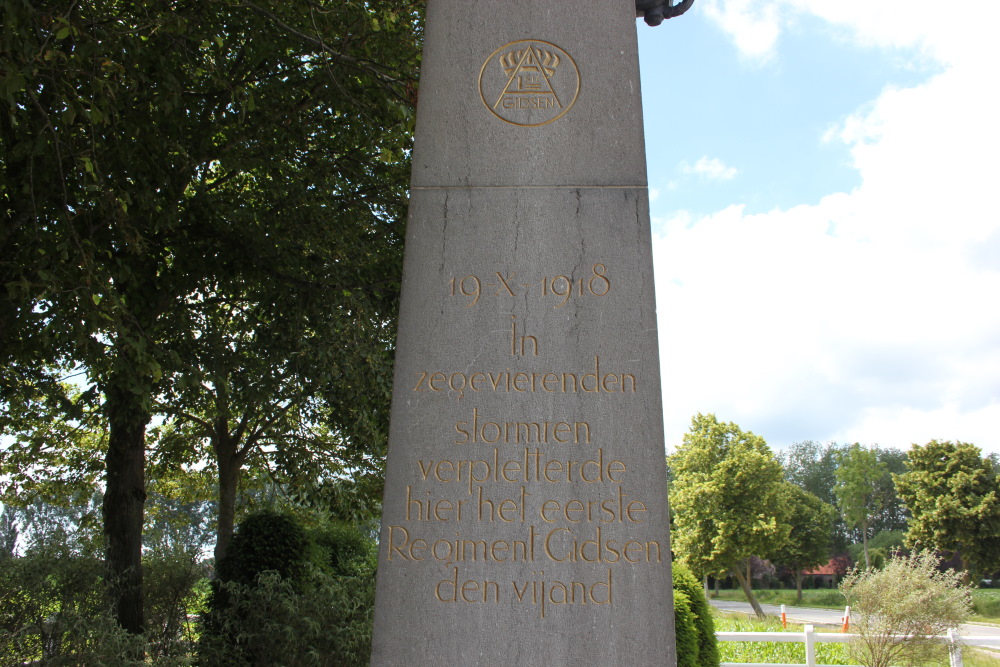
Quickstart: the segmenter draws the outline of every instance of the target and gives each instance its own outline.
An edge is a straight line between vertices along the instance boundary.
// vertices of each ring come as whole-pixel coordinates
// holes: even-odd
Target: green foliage
[[[192,600],[192,586],[204,572],[187,561],[169,553],[156,557],[144,564],[148,571],[148,616],[154,623],[146,638],[129,634],[116,625],[105,582],[106,568],[99,558],[78,552],[57,533],[34,543],[23,556],[8,558],[0,570],[0,664],[9,665],[26,663],[37,660],[46,665],[188,665],[191,636],[183,632],[187,606]],[[151,663],[139,658],[147,652]]]
[[[888,557],[903,549],[905,532],[901,531],[879,531],[868,543],[872,566],[881,569]],[[848,551],[850,558],[855,562],[862,562],[864,557],[862,544],[849,545]]]
[[[5,505],[0,513],[0,562],[15,555],[19,533],[17,521],[13,510],[9,505]]]
[[[252,587],[228,581],[221,585],[229,601],[227,612],[217,618],[217,630],[202,636],[199,652],[201,663],[215,665],[300,665],[359,666],[368,665],[370,657],[372,615],[374,607],[374,577],[342,577],[329,575],[309,564],[298,587],[272,570],[261,574]]]
[[[900,495],[910,510],[912,517],[906,537],[906,544],[960,554],[965,569],[974,568],[986,574],[1000,567],[1000,484],[991,459],[982,457],[979,448],[967,443],[934,440],[924,446],[914,445],[909,454],[906,473],[895,476]]]
[[[843,593],[836,589],[808,589],[803,591],[803,597],[802,606],[836,609],[843,609],[845,605]],[[777,605],[784,604],[791,606],[798,604],[796,591],[783,589],[756,589],[755,594],[762,603]],[[713,593],[713,598],[727,600],[743,600],[742,592],[735,590],[720,590],[717,596]]]
[[[714,415],[697,414],[693,419],[690,432],[685,434],[683,443],[667,461],[674,477],[670,492],[670,504],[673,515],[673,548],[680,560],[700,575],[733,571],[740,580],[751,604],[757,605],[742,572],[745,560],[752,556],[768,554],[787,538],[790,528],[783,520],[779,497],[782,474],[781,465],[761,437],[741,430],[736,424],[719,422]],[[755,605],[759,615],[764,613]]]
[[[329,568],[334,575],[349,576],[373,573],[377,565],[377,546],[373,540],[356,526],[342,522],[334,522],[312,532],[312,538],[323,554],[323,565]]]
[[[852,629],[857,638],[849,644],[852,656],[867,667],[887,667],[891,665],[924,666],[939,661],[947,662],[945,645],[925,637],[947,634],[948,630],[957,629],[970,613],[970,591],[962,585],[960,575],[953,571],[941,572],[937,569],[939,561],[931,551],[922,551],[909,556],[889,558],[883,569],[856,570],[847,576],[841,584],[841,590],[857,616]]]
[[[719,422],[714,415],[698,415],[693,418],[690,432],[684,435],[684,442],[668,460],[675,479],[670,491],[670,503],[674,516],[675,533],[673,547],[683,562],[699,575],[721,573],[734,568],[738,562],[753,555],[768,553],[787,536],[788,527],[779,521],[778,492],[782,474],[781,466],[761,437],[741,430],[736,424]]]
[[[702,587],[688,568],[681,563],[674,563],[672,571],[675,596],[679,593],[685,594],[691,609],[697,640],[697,657],[695,662],[691,663],[697,667],[719,667],[719,656],[711,610]],[[680,666],[680,649],[678,648],[678,663]],[[675,598],[675,609],[677,603]]]
[[[234,494],[241,466],[266,463],[298,483],[337,459],[346,470],[364,470],[365,496],[378,497],[398,286],[420,31],[420,3],[293,0],[255,5],[222,2],[160,3],[95,0],[79,3],[2,1],[0,11],[0,219],[0,430],[33,411],[17,409],[57,396],[57,369],[79,373],[107,422],[106,437],[95,460],[104,462],[106,559],[114,573],[119,621],[136,633],[143,630],[140,563],[147,425],[156,412],[201,426],[201,434],[188,440],[188,450],[208,441],[227,457],[225,488]],[[218,525],[232,527],[231,512]]]
[[[804,441],[790,445],[785,451],[782,460],[785,480],[798,486],[830,504],[834,504],[836,500],[833,491],[836,480],[835,473],[837,465],[836,460],[837,447],[833,442],[823,446],[813,441]]]
[[[240,526],[219,571],[221,581],[216,582],[198,652],[204,664],[245,665],[367,665],[370,653],[377,551],[373,540],[355,527],[333,522],[308,531],[293,516],[270,511],[252,514]]]
[[[838,467],[835,474],[837,482],[834,488],[838,505],[848,525],[856,527],[861,531],[866,567],[870,567],[870,558],[867,542],[874,515],[883,509],[885,498],[880,492],[879,482],[888,474],[887,466],[879,460],[877,448],[868,448],[856,443],[839,452],[838,459]]]
[[[692,603],[686,592],[675,588],[673,595],[675,640],[675,647],[677,659],[677,667],[699,667],[699,639],[695,616],[692,610]]]
[[[146,630],[144,634],[148,655],[155,660],[186,660],[196,639],[194,623],[188,612],[197,608],[203,596],[202,585],[208,574],[207,568],[198,561],[199,553],[184,548],[182,544],[176,544],[161,550],[155,550],[148,553],[143,562],[144,573]]]
[[[973,613],[978,617],[995,621],[1000,620],[1000,590],[974,590],[972,595]]]
[[[835,509],[814,495],[795,485],[786,482],[781,485],[780,501],[784,509],[786,520],[791,527],[788,539],[778,548],[768,554],[773,560],[799,572],[828,562],[833,519],[835,515]]]
[[[291,515],[269,510],[265,510],[250,515],[240,524],[226,557],[217,566],[218,578],[222,581],[231,581],[247,586],[253,585],[259,575],[268,571],[273,571],[292,583],[301,577],[312,554],[312,542],[304,527]]]
[[[823,445],[810,441],[792,444],[784,454],[785,479],[811,493],[830,505],[839,505],[835,489],[837,485],[837,471],[854,446],[846,446],[829,443]],[[890,530],[905,530],[907,518],[905,508],[896,493],[891,474],[905,471],[905,453],[894,449],[871,447],[877,461],[884,469],[882,474],[873,481],[873,497],[878,501],[871,504],[867,527],[869,533]],[[862,531],[856,523],[846,522],[839,512],[834,519],[831,549],[833,553],[843,552],[853,542],[864,542]]]
[[[722,662],[747,663],[805,664],[805,648],[803,643],[769,642],[732,642],[726,641],[719,644]],[[777,632],[786,631],[777,619],[770,617],[764,620],[720,615],[716,617],[716,626],[719,632]],[[837,643],[816,643],[816,663],[827,665],[850,665],[857,664],[849,657],[846,645]],[[802,625],[789,624],[787,632],[802,632]]]

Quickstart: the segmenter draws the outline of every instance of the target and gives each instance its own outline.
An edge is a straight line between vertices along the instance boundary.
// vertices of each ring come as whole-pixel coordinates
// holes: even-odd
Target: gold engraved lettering
[[[412,486],[407,486],[406,502],[406,521],[437,521],[446,522],[454,520],[460,522],[463,518],[463,509],[468,500],[439,499],[435,500],[431,499],[429,490],[424,493],[429,497],[424,500],[414,498],[412,494]]]
[[[498,582],[469,580],[459,583],[458,568],[453,566],[451,577],[439,581],[435,588],[435,596],[438,601],[454,603],[460,600],[468,603],[485,602],[499,602],[499,586]]]
[[[455,392],[460,400],[467,390],[475,391],[514,392],[581,393],[591,394],[604,393],[637,393],[637,377],[630,373],[612,373],[602,372],[600,357],[595,356],[593,372],[579,373],[549,371],[542,373],[507,369],[499,371],[477,371],[471,374],[460,371],[448,372],[417,371],[418,380],[412,391]]]
[[[445,564],[470,561],[475,562],[530,562],[535,560],[535,548],[539,537],[535,525],[529,525],[523,539],[489,541],[482,539],[466,539],[455,533],[455,539],[439,539],[430,544],[425,539],[413,536],[404,526],[389,526],[389,545],[388,560],[395,562],[400,560],[420,562],[430,558]]]
[[[621,482],[622,478],[617,476],[627,471],[625,464],[617,459],[606,463],[603,448],[598,448],[596,457],[584,460],[551,458],[539,448],[532,449],[525,447],[520,462],[516,459],[505,459],[501,461],[499,448],[493,448],[492,458],[449,460],[450,466],[442,466],[441,461],[418,459],[417,464],[426,481],[432,470],[440,469],[455,470],[454,477],[443,475],[435,476],[434,480],[443,483],[464,483],[470,496],[476,486],[488,481],[503,482],[522,481],[526,483],[544,481],[550,483],[568,483],[579,482],[590,483]],[[511,476],[519,470],[518,477]]]
[[[539,508],[539,517],[548,524],[562,520],[572,523],[588,522],[611,523],[643,523],[643,518],[639,515],[647,511],[643,502],[636,500],[625,501],[628,495],[620,485],[614,498],[586,500],[571,499],[561,504],[559,500],[546,499]]]
[[[547,533],[543,543],[543,551],[550,560],[557,562],[617,563],[622,558],[631,563],[648,562],[661,562],[661,548],[659,542],[653,541],[642,542],[635,540],[628,540],[621,546],[617,540],[604,539],[602,526],[595,526],[593,537],[584,540],[570,528],[564,527],[554,528]]]
[[[478,82],[480,95],[483,103],[496,118],[513,125],[532,127],[547,124],[563,116],[574,105],[580,90],[580,72],[571,56],[558,46],[541,40],[528,39],[511,42],[495,50],[482,65]]]
[[[540,579],[520,582],[511,581],[517,603],[529,603],[538,606],[540,618],[545,618],[547,605],[580,604],[593,604],[598,605],[613,604],[612,570],[608,567],[606,580],[600,580],[589,585],[583,582],[574,581],[567,583],[561,581]],[[544,576],[544,571],[531,573],[536,576]]]
[[[492,522],[496,517],[502,521],[507,522],[519,521],[524,523],[526,515],[527,497],[531,495],[527,491],[525,486],[521,486],[519,500],[507,498],[497,501],[493,501],[484,497],[484,491],[481,486],[478,490],[478,521],[488,520]]]
[[[484,419],[477,408],[473,408],[471,421],[459,421],[455,423],[455,430],[461,437],[455,439],[454,444],[482,443],[494,444],[499,442],[508,443],[545,443],[553,442],[579,444],[591,442],[591,430],[589,422],[495,422]]]
[[[611,290],[611,281],[608,277],[606,266],[600,262],[592,265],[592,275],[575,279],[565,274],[546,276],[537,281],[517,283],[514,279],[517,272],[495,272],[484,281],[478,276],[471,274],[458,278],[453,276],[449,282],[449,292],[451,297],[465,297],[465,308],[475,307],[483,294],[483,287],[494,288],[492,296],[501,298],[522,296],[547,298],[552,297],[552,308],[557,309],[564,307],[571,298],[586,299],[607,296]]]
[[[526,356],[528,344],[530,343],[533,356],[538,356],[539,347],[537,337],[530,335],[519,335],[517,328],[516,315],[512,314],[511,337],[511,352],[512,356]]]

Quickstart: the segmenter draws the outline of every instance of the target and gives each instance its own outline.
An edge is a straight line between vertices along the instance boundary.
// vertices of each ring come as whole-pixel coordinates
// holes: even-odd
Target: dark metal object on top
[[[678,2],[675,0],[636,0],[636,17],[642,16],[646,24],[653,26],[658,26],[665,19],[673,18],[682,14],[690,8],[694,0],[681,0]]]

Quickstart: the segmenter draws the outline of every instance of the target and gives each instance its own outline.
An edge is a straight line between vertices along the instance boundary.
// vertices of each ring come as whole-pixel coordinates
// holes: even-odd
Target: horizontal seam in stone
[[[444,185],[440,186],[411,186],[411,190],[454,189],[648,189],[648,185],[533,185],[479,185],[475,186],[465,185]]]

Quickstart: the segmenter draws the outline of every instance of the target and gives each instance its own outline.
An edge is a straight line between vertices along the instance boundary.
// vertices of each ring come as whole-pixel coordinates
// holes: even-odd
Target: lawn
[[[973,614],[969,621],[996,624],[1000,624],[1000,589],[976,589],[972,590]],[[842,609],[846,604],[843,595],[836,589],[808,589],[803,591],[803,600],[800,606],[838,609]],[[766,589],[753,591],[759,602],[778,605],[783,604],[791,606],[796,604],[796,591],[783,589]],[[717,599],[741,601],[747,600],[741,590],[720,590]],[[716,597],[713,591],[709,597]]]
[[[721,662],[797,664],[805,664],[805,643],[765,642],[726,642],[718,642]],[[721,613],[713,611],[716,632],[783,632],[779,619],[771,618],[761,621],[744,616]],[[846,643],[816,643],[816,658],[818,664],[831,665],[856,665],[849,657]],[[1000,655],[982,650],[965,648],[962,652],[964,667],[1000,667]],[[802,632],[803,625],[790,623],[785,632]],[[816,632],[836,632],[835,628],[816,627]],[[941,667],[945,667],[949,664],[945,659]],[[930,664],[923,667],[934,667]]]

